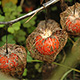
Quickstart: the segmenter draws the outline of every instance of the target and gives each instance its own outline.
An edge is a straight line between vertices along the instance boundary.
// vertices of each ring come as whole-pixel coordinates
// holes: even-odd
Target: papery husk
[[[65,45],[66,44],[68,35],[67,35],[66,31],[62,30],[59,26],[59,25],[56,21],[49,19],[46,24],[46,21],[45,20],[41,21],[40,22],[35,30],[30,34],[26,40],[26,46],[29,51],[30,52],[32,57],[36,59],[49,62],[53,62],[58,54],[62,49]],[[51,55],[44,55],[39,52],[36,48],[35,45],[36,44],[35,41],[37,40],[35,40],[38,35],[42,34],[42,30],[43,32],[47,29],[47,30],[51,30],[52,34],[51,36],[47,37],[47,38],[51,37],[49,38],[53,38],[55,34],[58,38],[59,42],[59,47],[56,51],[56,52]],[[47,28],[46,26],[47,25]]]
[[[11,56],[9,55],[13,53],[16,54],[18,57],[18,62],[17,60],[18,66],[14,67],[16,66],[9,66],[12,67],[7,69],[3,68],[5,69],[0,69],[0,70],[6,74],[11,75],[11,76],[19,78],[23,76],[22,75],[26,66],[27,60],[26,62],[27,58],[26,60],[27,57],[27,54],[25,48],[22,46],[17,45],[13,44],[7,44],[8,52],[8,54],[6,54],[6,43],[4,46],[0,47],[0,55],[4,55]]]
[[[74,15],[74,8],[75,8],[75,10],[78,14],[80,18],[80,3],[75,3],[74,5],[69,7],[64,11],[60,14],[60,22],[63,29],[67,29],[65,30],[67,31],[69,35],[80,36],[80,33],[79,32],[77,33],[69,30],[68,27],[67,25],[66,27],[66,19],[71,15],[75,16]],[[74,20],[73,24],[75,22]],[[74,7],[74,6],[75,6],[75,7]]]

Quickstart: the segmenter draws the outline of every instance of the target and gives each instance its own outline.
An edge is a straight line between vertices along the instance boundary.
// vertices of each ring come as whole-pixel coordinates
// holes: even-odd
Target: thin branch
[[[24,2],[24,0],[21,0],[20,4],[21,8]]]
[[[38,11],[40,11],[45,8],[51,5],[52,4],[54,4],[58,2],[60,0],[51,0],[43,4],[43,6],[29,13],[28,13],[25,15],[15,19],[8,22],[0,22],[0,24],[12,24],[17,22],[28,17],[32,15]]]
[[[39,11],[38,11],[34,13],[25,23],[29,22]]]

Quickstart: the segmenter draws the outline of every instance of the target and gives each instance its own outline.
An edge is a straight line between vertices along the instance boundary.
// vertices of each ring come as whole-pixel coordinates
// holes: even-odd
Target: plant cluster
[[[31,73],[32,71],[33,70],[29,71],[30,67],[26,67],[26,63],[35,62],[37,63],[34,66],[36,72],[36,69],[38,73],[44,73],[43,75],[43,78],[49,74],[49,70],[50,70],[54,71],[53,76],[49,76],[50,78],[48,79],[64,79],[67,74],[68,74],[69,69],[79,72],[79,70],[73,69],[80,63],[77,61],[80,61],[79,56],[80,56],[79,49],[80,48],[79,44],[80,39],[78,39],[80,35],[80,3],[76,3],[72,6],[68,7],[66,7],[67,5],[66,3],[64,4],[61,2],[61,8],[62,10],[66,9],[65,11],[61,12],[61,9],[58,13],[58,5],[59,3],[53,6],[51,6],[51,14],[52,12],[51,17],[54,13],[54,16],[56,15],[57,16],[51,19],[43,20],[41,20],[45,18],[41,16],[43,12],[43,16],[46,13],[45,10],[41,13],[40,13],[35,16],[29,20],[29,17],[14,23],[15,24],[10,23],[9,25],[3,25],[5,24],[0,25],[0,32],[2,33],[0,36],[0,70],[6,74],[10,75],[14,77],[15,76],[20,79],[24,77],[25,78],[27,79],[26,76],[28,76],[27,74],[30,72],[30,75]],[[17,2],[6,0],[10,2],[6,2],[3,0],[4,1],[0,1],[0,6],[2,6],[2,8],[0,10],[0,22],[4,22],[13,20],[24,15],[26,13],[24,13],[21,5],[16,5]],[[64,66],[63,67],[67,66],[68,69],[64,70],[62,67],[58,67],[57,65],[61,65],[54,62],[58,62],[64,64],[60,66]],[[35,79],[35,75],[31,75],[30,76],[28,79],[31,79],[31,78]],[[57,72],[54,72],[56,71],[51,69],[56,69],[57,67]],[[69,3],[71,3],[74,1],[70,0]],[[54,73],[58,75],[58,77],[55,76]],[[41,0],[41,3],[43,3],[43,0]],[[26,22],[28,23],[24,23],[28,20],[30,21]],[[57,14],[55,14],[56,11]],[[59,21],[60,23],[60,24],[58,23]],[[75,37],[76,35],[77,37],[77,38]],[[21,45],[23,46],[19,46],[19,45]],[[73,59],[73,60],[71,59],[72,57]],[[63,1],[65,0],[60,0]],[[59,18],[60,15],[60,20]],[[30,66],[33,64],[29,65]],[[56,65],[53,64],[58,64]],[[60,73],[61,70],[61,75]],[[45,74],[46,72],[46,75],[44,75]],[[16,45],[17,43],[18,45]],[[70,64],[69,62],[70,60]],[[54,19],[56,20],[53,20]],[[69,54],[70,53],[72,54]],[[42,63],[39,63],[40,62]],[[71,68],[72,67],[74,68]],[[66,74],[63,74],[64,73]],[[67,77],[66,78],[67,80]]]

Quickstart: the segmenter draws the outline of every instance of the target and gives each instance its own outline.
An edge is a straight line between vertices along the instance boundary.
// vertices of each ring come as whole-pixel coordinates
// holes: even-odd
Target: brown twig
[[[21,8],[24,2],[24,0],[21,0],[20,4]]]
[[[33,14],[25,23],[29,22],[40,10],[39,10]]]

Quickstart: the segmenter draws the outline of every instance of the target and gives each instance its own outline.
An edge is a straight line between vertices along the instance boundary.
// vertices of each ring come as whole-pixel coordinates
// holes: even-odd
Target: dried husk
[[[30,34],[26,40],[26,46],[27,48],[30,52],[32,57],[36,59],[49,62],[53,62],[55,59],[57,55],[65,45],[66,44],[68,35],[67,35],[66,31],[62,30],[59,26],[59,25],[56,21],[49,19],[46,24],[47,26],[46,28],[45,24],[45,20],[41,21],[40,22],[38,25],[38,27]],[[43,33],[41,32],[47,30],[45,29],[51,30],[52,34],[51,36],[47,37],[47,38],[51,37],[49,38],[53,38],[55,34],[58,38],[59,42],[59,47],[54,54],[50,55],[46,55],[40,54],[38,50],[36,49],[35,44],[36,44],[35,41],[36,37],[41,34]]]
[[[18,57],[18,62],[17,60],[18,66],[14,67],[16,66],[9,66],[12,67],[7,69],[3,68],[5,69],[0,69],[0,70],[6,74],[19,78],[21,77],[24,71],[24,69],[26,66],[27,60],[26,62],[27,58],[26,60],[27,56],[27,54],[25,48],[22,46],[17,45],[13,44],[7,44],[8,52],[8,54],[6,54],[6,43],[4,46],[0,47],[0,54],[3,55],[7,55],[9,57],[11,53],[13,53],[17,55]]]
[[[79,31],[78,33],[72,31],[72,32],[68,29],[68,26],[66,26],[66,19],[71,15],[74,16],[74,8],[75,8],[75,10],[78,14],[79,15],[79,19],[80,19],[80,3],[75,3],[74,5],[67,8],[65,11],[64,11],[60,14],[60,17],[61,19],[60,19],[60,22],[63,29],[66,29],[67,32],[69,33],[70,35],[80,35]],[[75,21],[73,21],[73,24]],[[75,6],[75,7],[74,7]]]

